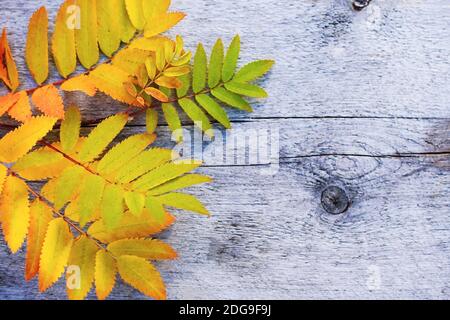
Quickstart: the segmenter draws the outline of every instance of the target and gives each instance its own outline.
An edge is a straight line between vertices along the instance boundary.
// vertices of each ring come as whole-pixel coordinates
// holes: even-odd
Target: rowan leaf
[[[37,181],[55,177],[61,174],[64,169],[68,166],[69,162],[59,153],[57,153],[46,147],[38,149],[27,154],[21,158],[13,165],[12,170],[25,179]]]
[[[152,134],[138,134],[130,137],[120,143],[110,150],[99,162],[97,169],[99,173],[106,176],[117,171],[119,169],[123,167],[127,167],[130,161],[140,154],[143,151],[152,143],[153,143],[156,137]]]
[[[112,64],[122,70],[131,75],[137,75],[138,70],[142,65],[145,60],[151,55],[150,51],[140,49],[132,48],[128,48],[120,51],[114,56],[112,60]]]
[[[212,126],[206,114],[198,107],[196,103],[191,100],[187,98],[184,98],[178,101],[180,106],[183,110],[194,123],[197,126],[204,132],[208,134],[212,135]]]
[[[27,249],[25,265],[25,279],[28,281],[34,278],[38,274],[39,270],[40,258],[43,244],[48,226],[53,217],[51,208],[46,204],[39,200],[34,200],[30,208],[30,222],[28,230]]]
[[[205,50],[202,44],[199,44],[197,50],[194,60],[193,75],[193,79],[192,86],[194,93],[198,93],[203,90],[206,86],[207,70],[207,58]]]
[[[137,179],[132,184],[133,189],[139,191],[147,191],[164,183],[176,178],[197,168],[202,164],[199,162],[189,162],[177,161],[175,162],[170,162],[162,165],[153,170]]]
[[[184,210],[196,212],[205,215],[210,215],[209,211],[205,208],[203,204],[195,197],[191,195],[180,193],[171,193],[163,195],[157,197],[158,201],[165,205]]]
[[[224,127],[228,129],[231,128],[231,124],[229,119],[224,109],[214,100],[208,95],[204,94],[200,94],[202,95],[197,95],[196,98],[197,102],[207,111],[209,115],[221,123]]]
[[[107,184],[105,188],[101,205],[101,215],[106,226],[106,227],[111,229],[119,225],[123,215],[124,211],[124,191],[119,186],[111,184]]]
[[[124,199],[127,206],[132,214],[136,216],[140,216],[142,213],[144,209],[145,205],[145,198],[144,194],[135,192],[126,192],[124,196]]]
[[[52,53],[59,73],[65,78],[75,71],[77,62],[76,48],[75,43],[75,28],[69,28],[68,20],[69,18],[68,12],[69,8],[75,5],[76,0],[65,0],[61,6],[56,17],[55,28],[52,39]]]
[[[89,292],[92,286],[94,280],[96,255],[99,250],[99,248],[93,240],[83,235],[78,238],[73,244],[70,254],[68,265],[79,267],[80,272],[78,281],[79,287],[71,288],[70,284],[70,273],[67,274],[67,294],[70,300],[83,300]]]
[[[24,91],[21,91],[16,94],[18,98],[17,102],[8,110],[8,114],[14,119],[20,122],[24,122],[28,121],[31,117],[32,116],[31,107],[29,100],[28,94]]]
[[[45,7],[42,7],[34,13],[30,20],[26,45],[26,61],[30,71],[38,85],[41,85],[47,79],[49,71],[48,52],[48,14]]]
[[[98,38],[100,47],[102,51],[106,56],[111,57],[114,52],[118,50],[121,42],[122,34],[122,25],[118,22],[117,18],[121,17],[122,3],[123,0],[96,0],[97,7],[98,29]]]
[[[222,76],[223,65],[224,55],[224,46],[222,40],[219,38],[213,48],[211,55],[209,67],[208,82],[209,87],[212,88],[216,87],[220,83]]]
[[[164,207],[162,203],[158,201],[158,199],[152,196],[148,196],[145,201],[145,207],[148,211],[155,219],[158,223],[162,223],[164,220],[165,215],[165,211]]]
[[[96,294],[99,300],[103,300],[107,298],[113,289],[114,288],[117,270],[116,261],[111,255],[111,254],[104,250],[99,250],[96,255],[95,264],[95,280]]]
[[[73,236],[63,218],[58,218],[53,220],[49,223],[41,253],[39,272],[39,290],[43,292],[53,285],[61,276],[67,264],[70,254],[73,242]]]
[[[93,81],[90,76],[84,75],[79,75],[81,76],[74,77],[67,80],[60,86],[61,90],[62,90],[70,92],[76,91],[80,91],[91,97],[93,96],[97,93],[97,89]]]
[[[57,119],[45,116],[31,118],[28,122],[24,124],[15,130],[10,132],[0,139],[0,162],[12,163],[18,160],[33,148],[37,142],[47,134],[53,127]]]
[[[95,212],[99,207],[101,203],[106,182],[102,177],[94,174],[87,174],[80,188],[80,193],[76,202],[77,206],[77,211],[79,215],[79,223],[82,228],[89,222],[91,217],[95,214]]]
[[[13,57],[8,41],[7,37],[6,28],[4,28],[2,34],[0,41],[0,78],[13,92],[20,86],[19,80],[19,76],[16,64]],[[0,108],[1,111],[1,105]]]
[[[169,245],[159,240],[153,239],[123,239],[110,243],[107,248],[114,256],[119,257],[124,255],[128,255],[140,257],[149,260],[171,260],[177,258],[177,254],[173,248]]]
[[[103,220],[96,221],[88,228],[88,233],[97,239],[105,243],[109,243],[117,240],[129,238],[143,238],[157,234],[166,229],[174,223],[175,217],[166,212],[163,221],[159,222],[146,210],[144,209],[140,216],[136,216],[127,211],[121,220],[119,225],[111,228],[108,228]]]
[[[227,82],[232,79],[236,69],[238,60],[239,59],[240,49],[240,38],[238,34],[237,36],[235,36],[228,50],[224,60],[222,74],[222,81]]]
[[[75,148],[79,139],[81,123],[81,116],[80,112],[78,108],[74,106],[70,106],[66,112],[64,121],[62,121],[60,131],[60,138],[62,151],[68,153],[72,152]]]
[[[155,80],[155,83],[160,86],[163,87],[170,89],[173,89],[180,88],[182,85],[181,81],[178,78],[170,76],[162,76]]]
[[[66,168],[57,179],[56,187],[54,191],[54,204],[56,209],[59,210],[64,207],[65,204],[70,201],[73,200],[76,193],[79,189],[79,181],[83,175],[85,170],[81,167],[77,165]]]
[[[158,123],[158,113],[155,109],[151,108],[149,108],[146,112],[146,127],[147,131],[149,134],[153,134],[155,131],[157,127]]]
[[[145,25],[145,18],[143,8],[143,0],[125,0],[127,12],[130,19],[130,20],[135,28],[139,30],[143,30]]]
[[[173,104],[167,103],[169,104],[163,104],[162,107],[163,113],[166,120],[172,132],[174,132],[175,137],[174,138],[176,142],[181,142],[183,139],[181,120],[180,119],[177,111]]]
[[[60,119],[64,119],[64,107],[63,100],[57,88],[53,85],[48,85],[43,87],[38,88],[32,95],[32,101],[35,106],[42,112],[46,115]]]
[[[144,35],[148,38],[155,36],[164,32],[170,29],[174,26],[178,24],[186,15],[180,12],[172,12],[168,13],[164,13],[153,17],[148,21],[146,22],[145,27],[145,31]]]
[[[4,237],[12,253],[16,253],[22,245],[26,237],[28,229],[30,213],[28,188],[25,182],[18,178],[13,176],[7,176],[3,186],[3,191],[0,197],[0,210],[1,214],[0,219],[2,226]]]
[[[128,120],[128,116],[122,113],[110,117],[103,121],[95,128],[91,132],[83,144],[79,153],[79,160],[84,163],[90,162],[94,160],[99,156],[124,128]]]
[[[98,29],[96,0],[76,0],[76,3],[79,8],[79,26],[75,26],[75,39],[77,55],[82,65],[86,68],[90,68],[97,63],[99,59],[98,40]]]
[[[211,92],[214,97],[228,105],[235,108],[249,112],[252,112],[253,110],[249,103],[246,101],[239,95],[235,93],[231,92],[226,89],[222,87],[214,88]]]
[[[3,190],[3,186],[8,173],[8,170],[4,165],[0,164],[0,197],[1,195]]]
[[[233,81],[225,84],[225,88],[230,91],[237,94],[255,98],[267,98],[268,96],[267,92],[263,89],[260,87],[256,85],[245,83],[240,83]]]
[[[203,175],[195,174],[188,174],[172,180],[159,186],[152,189],[147,192],[148,195],[161,195],[170,192],[178,190],[187,188],[194,185],[212,182],[212,178]]]
[[[164,93],[157,89],[152,87],[148,87],[150,88],[145,89],[145,93],[146,93],[156,99],[161,102],[168,102],[169,100],[169,98]]]
[[[124,43],[128,43],[132,39],[136,32],[136,28],[133,25],[129,18],[128,13],[126,7],[125,0],[116,0],[118,1],[117,5],[118,9],[115,13],[117,14],[116,19],[117,23],[121,28],[121,39]]]
[[[166,299],[166,290],[162,279],[159,273],[154,266],[143,258],[132,256],[120,256],[117,260],[118,271],[122,279],[127,283],[144,294],[155,299],[160,300]]]
[[[258,60],[260,61],[255,61],[246,65],[241,69],[237,72],[233,79],[234,81],[242,83],[243,82],[249,82],[257,79],[265,74],[271,69],[274,64],[274,60]]]
[[[2,116],[2,115],[13,107],[19,99],[21,97],[17,94],[11,93],[4,96],[0,97],[0,116]]]
[[[129,94],[125,88],[124,83],[128,82],[129,78],[129,74],[117,67],[112,65],[106,64],[102,64],[89,74],[90,81],[94,84],[97,89],[106,94],[110,96],[114,99],[119,101],[125,103],[132,105],[137,105],[134,97]]]

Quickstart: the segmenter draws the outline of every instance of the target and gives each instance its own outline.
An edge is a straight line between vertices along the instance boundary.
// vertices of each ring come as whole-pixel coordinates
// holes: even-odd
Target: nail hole
[[[335,186],[329,186],[322,192],[321,199],[321,204],[325,211],[331,214],[336,215],[346,212],[350,205],[349,199],[346,193],[342,188]]]

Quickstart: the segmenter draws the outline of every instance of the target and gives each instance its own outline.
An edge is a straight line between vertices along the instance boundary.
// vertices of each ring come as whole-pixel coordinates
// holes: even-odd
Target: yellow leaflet
[[[132,24],[128,16],[128,13],[126,7],[125,0],[118,0],[118,4],[117,5],[119,8],[116,19],[117,23],[121,26],[121,40],[126,43],[127,43],[132,39],[136,32],[136,30]]]
[[[128,120],[128,116],[125,114],[118,114],[113,116],[112,116],[101,122],[98,126],[93,129],[83,144],[79,153],[79,160],[84,163],[90,162],[96,159],[107,147],[122,130],[126,124]]]
[[[33,103],[40,111],[49,116],[55,117],[59,119],[64,119],[64,107],[63,100],[57,88],[53,85],[47,85],[39,88],[33,93],[32,98]]]
[[[34,117],[17,129],[6,134],[0,141],[0,161],[2,162],[11,163],[16,161],[23,156],[42,138],[52,129],[57,120],[58,119],[44,116],[39,117]]]
[[[176,12],[171,13],[166,13],[159,15],[155,16],[146,23],[145,28],[145,37],[149,38],[164,32],[168,30],[180,22],[186,15],[184,13]]]
[[[95,262],[96,254],[99,248],[92,239],[90,239],[84,236],[80,236],[74,243],[70,252],[69,265],[79,267],[79,275],[69,272],[66,274],[67,284],[67,293],[70,300],[81,300],[85,298],[90,290],[94,280],[95,268]],[[73,283],[78,280],[79,288],[76,288],[77,283]]]
[[[43,245],[48,225],[53,218],[52,211],[48,205],[39,200],[35,200],[30,207],[30,223],[28,231],[27,250],[25,268],[25,279],[28,281],[35,277],[39,270],[39,264],[41,253],[41,249]]]
[[[125,0],[127,12],[130,19],[134,27],[139,30],[143,30],[145,25],[145,19],[143,9],[143,0]]]
[[[68,80],[63,83],[60,88],[64,91],[80,91],[84,93],[89,96],[93,96],[96,94],[97,90],[90,77],[85,75],[82,75],[75,77]]]
[[[167,12],[170,6],[171,0],[157,0],[147,1],[143,0],[143,9],[145,20],[148,21],[154,17],[165,13]]]
[[[174,179],[147,192],[147,195],[159,195],[178,190],[182,189],[187,188],[194,185],[212,182],[212,178],[203,175],[195,174],[188,174],[175,179]]]
[[[95,281],[96,293],[99,300],[105,300],[111,292],[114,287],[117,269],[115,260],[109,253],[104,250],[99,250],[96,255],[95,266]]]
[[[107,153],[100,161],[97,168],[98,172],[103,175],[103,174],[107,175],[114,172],[123,167],[127,167],[130,161],[137,156],[149,146],[156,138],[156,136],[152,134],[138,134],[130,137],[118,144]]]
[[[77,210],[80,218],[79,219],[80,226],[83,227],[90,221],[90,219],[95,213],[99,206],[101,202],[106,182],[103,178],[97,175],[88,173],[83,182],[77,202]]]
[[[65,78],[73,72],[75,71],[77,62],[76,58],[75,35],[75,25],[71,26],[72,21],[69,20],[70,17],[69,12],[72,7],[75,3],[75,0],[66,0],[61,6],[56,17],[55,28],[52,40],[52,53],[59,73]]]
[[[64,120],[61,124],[60,133],[60,139],[61,143],[62,151],[66,152],[70,152],[74,150],[79,139],[80,130],[81,122],[81,115],[79,109],[74,106],[70,106],[67,111]]]
[[[143,258],[132,256],[122,256],[117,259],[118,271],[124,281],[132,286],[144,294],[155,299],[160,300],[166,299],[166,290],[162,279],[159,273],[154,266]]]
[[[85,68],[89,68],[96,64],[99,59],[99,53],[97,41],[98,41],[98,30],[97,15],[96,0],[76,0],[76,5],[79,6],[80,14],[79,19],[80,25],[75,27],[75,38],[77,55],[81,63]]]
[[[104,191],[102,202],[100,206],[103,219],[107,228],[113,228],[119,225],[123,215],[124,211],[124,190],[120,186],[111,184],[107,184]]]
[[[29,153],[17,161],[12,168],[16,172],[22,177],[29,180],[42,180],[58,176],[70,163],[69,161],[65,159],[62,155],[48,148],[41,148]]]
[[[0,164],[0,196],[2,193],[4,182],[6,178],[8,170],[5,166]]]
[[[26,46],[26,60],[28,67],[36,82],[40,85],[47,79],[48,75],[48,15],[45,7],[42,7],[34,13],[30,21]]]
[[[73,236],[66,222],[61,217],[50,222],[46,234],[43,246],[40,260],[39,279],[39,289],[42,293],[51,286],[60,278],[68,261],[73,243]]]
[[[97,239],[103,242],[108,243],[118,240],[128,238],[144,238],[158,233],[166,229],[175,222],[175,217],[166,212],[163,222],[157,222],[155,218],[146,210],[144,210],[141,215],[137,217],[128,212],[126,212],[121,220],[120,224],[112,228],[107,228],[103,220],[100,220],[92,224],[87,232]]]
[[[113,255],[117,257],[125,255],[129,255],[136,256],[150,260],[171,260],[177,258],[177,254],[173,248],[169,245],[159,240],[153,239],[122,239],[114,242],[108,245],[108,249]]]
[[[107,64],[103,64],[90,73],[89,77],[93,84],[102,92],[110,96],[114,99],[119,101],[125,103],[132,105],[139,106],[136,102],[134,97],[129,94],[123,84],[129,81],[129,76],[127,73],[115,66]]]
[[[2,193],[0,197],[0,210],[1,214],[0,219],[5,239],[12,253],[16,253],[22,245],[25,239],[27,233],[29,221],[29,198],[27,185],[19,178],[12,176],[8,176],[4,184]]]
[[[203,204],[195,197],[191,195],[180,193],[171,193],[163,195],[157,197],[158,201],[167,206],[173,207],[179,209],[186,210],[199,213],[205,215],[210,215],[209,211],[205,208]]]
[[[117,18],[121,16],[122,4],[122,0],[96,0],[97,6],[98,30],[98,39],[100,47],[104,54],[111,57],[114,52],[118,50],[121,42],[122,31],[122,27],[120,23],[118,23]]]
[[[138,49],[150,51],[155,52],[161,47],[163,47],[167,44],[165,43],[169,43],[173,46],[175,46],[174,42],[170,39],[166,37],[162,36],[153,36],[155,37],[147,38],[139,38],[130,43],[130,48],[134,49]]]
[[[126,204],[132,214],[136,216],[140,216],[142,213],[144,209],[145,205],[145,198],[144,194],[130,191],[125,193],[124,198]]]
[[[139,68],[146,60],[150,55],[150,51],[140,49],[132,48],[126,48],[117,53],[114,57],[112,61],[113,65],[117,67],[131,75],[136,75]]]

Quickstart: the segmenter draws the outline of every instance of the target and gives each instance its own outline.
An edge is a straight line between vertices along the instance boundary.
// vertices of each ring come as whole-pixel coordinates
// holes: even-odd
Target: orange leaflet
[[[58,89],[53,85],[48,85],[38,89],[33,93],[32,98],[32,102],[40,111],[49,116],[58,118],[63,119],[64,117],[64,109],[63,100],[59,93]]]
[[[3,31],[2,36],[0,40],[0,78],[13,92],[17,89],[19,85],[19,78],[17,69],[16,64],[13,58],[9,44],[7,39],[6,28],[4,28]]]

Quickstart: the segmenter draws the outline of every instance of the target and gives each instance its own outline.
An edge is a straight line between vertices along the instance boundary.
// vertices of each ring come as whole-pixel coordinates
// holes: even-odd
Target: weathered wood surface
[[[361,13],[352,12],[345,0],[289,1],[254,0],[238,1],[174,0],[175,7],[188,13],[188,19],[171,33],[182,33],[192,49],[199,40],[210,46],[218,36],[228,41],[237,32],[243,37],[243,62],[256,58],[276,58],[278,64],[264,82],[271,95],[269,100],[258,102],[252,115],[231,111],[235,130],[279,129],[280,141],[279,171],[270,177],[260,171],[270,165],[267,161],[245,164],[210,163],[200,171],[215,177],[215,183],[195,190],[215,215],[209,219],[179,212],[177,225],[163,235],[180,253],[181,258],[174,262],[159,264],[171,299],[286,298],[450,298],[450,124],[450,71],[450,6],[447,0],[413,1],[375,1]],[[36,282],[26,283],[23,279],[23,253],[12,257],[2,242],[0,248],[0,299],[65,299],[63,282],[42,295],[38,294]],[[35,1],[1,0],[0,26],[7,26],[23,76],[26,68],[22,59],[27,21],[37,5]],[[340,215],[329,215],[321,206],[321,193],[329,186],[338,186],[344,190],[350,201],[348,210]],[[123,107],[103,97],[87,99],[81,95],[69,95],[68,101],[87,106],[83,113],[89,118],[95,118]],[[124,284],[113,291],[112,298],[139,299],[143,297]],[[167,129],[163,124],[159,129],[159,145],[172,146]],[[54,17],[59,0],[41,0]],[[142,131],[142,119],[137,119],[126,134]],[[25,87],[34,85],[28,77]]]

